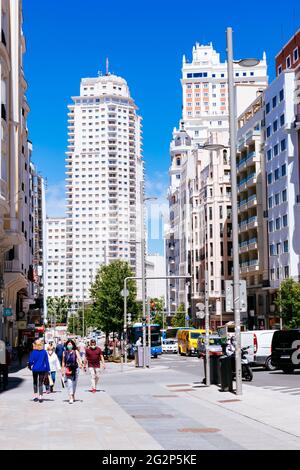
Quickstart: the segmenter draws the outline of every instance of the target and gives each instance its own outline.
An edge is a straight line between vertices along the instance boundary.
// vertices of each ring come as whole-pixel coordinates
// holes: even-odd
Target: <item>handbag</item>
[[[66,377],[71,377],[73,375],[73,371],[70,367],[66,367],[65,369],[65,373]]]

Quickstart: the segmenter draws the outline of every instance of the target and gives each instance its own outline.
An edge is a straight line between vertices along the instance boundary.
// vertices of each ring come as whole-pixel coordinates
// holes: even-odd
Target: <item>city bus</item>
[[[143,342],[143,328],[142,323],[137,323],[128,328],[127,339],[129,346],[128,351],[129,357],[134,357],[134,353],[136,349],[135,343],[141,338]],[[163,353],[162,352],[161,336],[160,327],[158,324],[153,324],[150,326],[151,330],[151,356],[155,358]],[[148,325],[146,325],[146,345],[148,345]]]

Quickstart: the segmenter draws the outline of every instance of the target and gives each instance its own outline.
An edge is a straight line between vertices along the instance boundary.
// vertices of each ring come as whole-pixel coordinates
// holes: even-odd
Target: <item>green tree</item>
[[[47,307],[48,317],[50,321],[52,324],[56,324],[60,323],[65,324],[67,323],[68,313],[71,306],[70,300],[65,296],[61,296],[63,297],[48,297],[47,300]]]
[[[185,319],[186,313],[184,304],[180,304],[175,315],[173,316],[172,321],[172,326],[175,327],[185,327],[185,323],[186,321]]]
[[[300,328],[300,283],[295,281],[292,278],[282,281],[280,287],[275,304],[281,313],[283,320],[284,325],[289,328]]]
[[[152,323],[160,325],[161,330],[162,329],[166,320],[165,318],[164,320],[164,298],[162,297],[160,298],[154,298],[150,299],[150,305],[151,321]]]
[[[123,331],[124,319],[124,299],[121,293],[124,287],[124,282],[125,278],[134,276],[134,275],[128,263],[121,260],[117,260],[106,266],[102,266],[98,272],[95,281],[92,285],[90,290],[93,301],[93,305],[91,313],[91,324],[88,326],[97,326],[107,334],[111,332],[118,332],[119,334]],[[129,292],[127,299],[127,311],[131,313],[133,322],[136,319],[139,311],[139,307],[136,298],[136,283],[134,279],[127,282],[127,289]]]

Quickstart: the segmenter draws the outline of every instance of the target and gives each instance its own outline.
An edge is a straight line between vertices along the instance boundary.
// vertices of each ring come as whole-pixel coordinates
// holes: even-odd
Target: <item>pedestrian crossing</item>
[[[300,397],[300,387],[297,387],[296,385],[293,387],[279,386],[273,385],[275,386],[264,386],[263,389],[275,392],[292,396],[296,396],[299,395]]]

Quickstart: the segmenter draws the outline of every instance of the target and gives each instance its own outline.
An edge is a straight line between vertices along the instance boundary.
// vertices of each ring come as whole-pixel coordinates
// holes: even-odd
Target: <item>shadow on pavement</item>
[[[22,359],[21,361],[13,361],[11,365],[9,367],[9,372],[11,373],[15,373],[25,368],[26,368],[29,355],[25,354]]]
[[[11,391],[12,390],[19,387],[24,381],[23,379],[14,377],[12,378],[9,377],[8,379],[8,383],[7,387],[3,390],[2,386],[0,386],[0,394]]]

